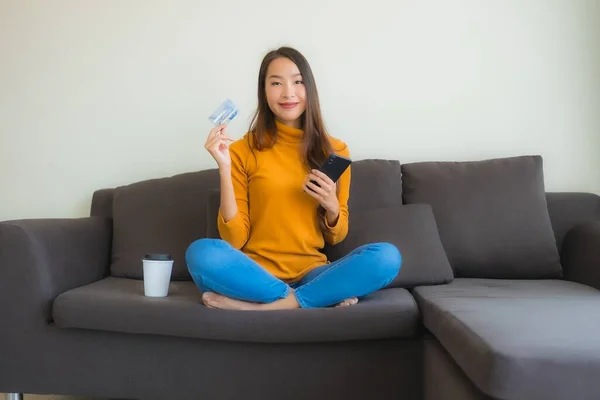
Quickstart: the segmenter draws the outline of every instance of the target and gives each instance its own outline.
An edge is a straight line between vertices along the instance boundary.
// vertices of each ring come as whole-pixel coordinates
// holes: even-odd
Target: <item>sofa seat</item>
[[[171,281],[168,298],[151,298],[143,296],[143,281],[133,279],[108,277],[97,282],[70,290],[58,296],[53,305],[53,319],[59,328],[77,328],[139,334],[153,334],[228,341],[282,343],[325,342],[411,337],[415,335],[419,321],[419,313],[415,300],[406,289],[399,288],[384,289],[365,298],[356,305],[338,308],[304,309],[276,311],[239,311],[210,309],[201,304],[200,292],[192,281]]]
[[[600,291],[580,284],[559,280],[512,280],[456,279],[451,284],[415,288],[414,294],[422,312],[425,326],[432,333],[465,373],[481,391],[497,399],[528,400],[577,399],[600,399]]]

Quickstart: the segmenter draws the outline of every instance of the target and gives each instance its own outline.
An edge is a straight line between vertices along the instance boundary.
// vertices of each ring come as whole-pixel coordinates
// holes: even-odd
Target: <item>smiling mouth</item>
[[[299,104],[297,103],[279,103],[279,105],[283,108],[287,109],[291,109],[297,106]]]

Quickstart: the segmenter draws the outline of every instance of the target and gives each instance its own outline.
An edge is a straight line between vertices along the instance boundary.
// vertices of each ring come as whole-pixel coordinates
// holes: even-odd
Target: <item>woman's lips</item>
[[[296,103],[279,103],[279,105],[283,108],[287,109],[291,109],[297,106],[298,105],[297,101]]]

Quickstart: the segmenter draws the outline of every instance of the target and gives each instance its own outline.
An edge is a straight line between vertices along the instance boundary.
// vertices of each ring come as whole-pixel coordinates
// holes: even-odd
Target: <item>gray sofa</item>
[[[402,164],[388,160],[356,160],[352,172],[349,236],[341,244],[323,249],[334,260],[362,243],[386,240],[398,245],[404,257],[400,275],[386,288],[350,307],[287,311],[249,312],[210,310],[200,304],[200,293],[191,280],[182,257],[189,242],[201,237],[218,237],[215,221],[219,195],[217,170],[206,170],[95,191],[89,218],[0,221],[0,392],[85,395],[95,397],[141,399],[416,399],[442,400],[499,399],[507,400],[600,399],[600,196],[586,193],[546,193],[541,156],[524,156],[474,162],[435,162]],[[143,297],[141,255],[150,252],[171,252],[175,261],[169,297],[161,299]]]

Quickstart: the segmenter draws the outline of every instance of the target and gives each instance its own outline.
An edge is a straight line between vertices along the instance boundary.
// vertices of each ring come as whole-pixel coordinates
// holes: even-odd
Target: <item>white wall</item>
[[[401,1],[371,0],[353,8],[348,1],[306,0],[300,3],[265,0],[241,1],[160,1],[0,0],[0,219],[87,216],[93,190],[215,166],[202,146],[209,127],[207,116],[226,96],[238,103],[243,113],[231,126],[231,134],[239,138],[245,131],[255,100],[257,68],[264,53],[277,45],[293,45],[306,54],[316,74],[327,123],[332,133],[349,143],[354,158],[391,158],[407,162],[425,160],[469,160],[525,154],[543,155],[548,190],[600,191],[600,2],[594,0],[407,0]]]

